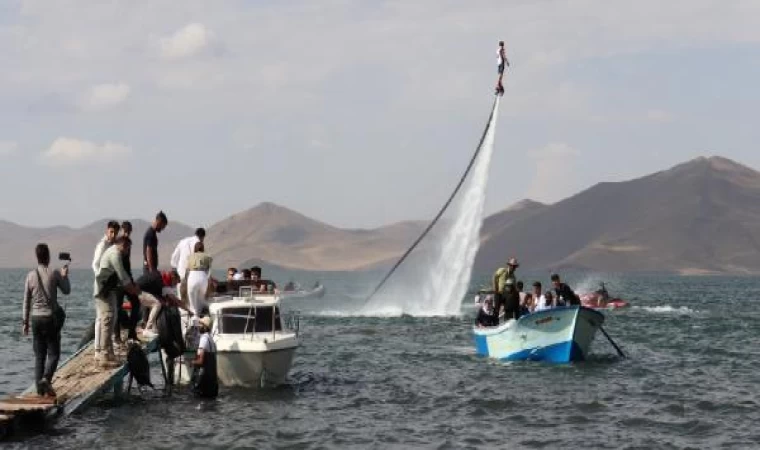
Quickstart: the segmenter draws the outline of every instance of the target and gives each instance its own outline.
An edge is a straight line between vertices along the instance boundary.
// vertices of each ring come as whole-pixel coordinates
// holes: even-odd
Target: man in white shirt
[[[96,279],[99,272],[101,263],[100,264],[101,258],[104,252],[113,245],[114,240],[115,240],[120,229],[120,225],[117,221],[112,220],[107,223],[105,235],[98,243],[95,249],[92,264],[93,273]],[[100,348],[100,334],[98,331],[100,323],[100,317],[96,315],[96,319],[94,327],[95,331],[94,344],[96,351]],[[97,280],[94,283],[94,289],[97,289]]]
[[[551,306],[547,301],[546,297],[542,294],[542,286],[540,282],[537,281],[533,283],[533,303],[534,307],[533,312],[537,312],[543,310],[551,308]]]
[[[178,273],[181,280],[185,280],[188,258],[193,254],[194,250],[195,244],[199,242],[203,242],[205,238],[206,232],[204,228],[197,228],[194,235],[183,239],[179,241],[172,254],[170,263],[172,268]]]

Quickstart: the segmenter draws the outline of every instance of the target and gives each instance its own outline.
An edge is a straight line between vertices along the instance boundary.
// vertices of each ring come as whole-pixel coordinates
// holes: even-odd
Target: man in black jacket
[[[574,291],[566,284],[561,282],[560,276],[554,273],[551,277],[552,284],[555,290],[557,306],[561,306],[580,305],[580,297],[574,293]]]

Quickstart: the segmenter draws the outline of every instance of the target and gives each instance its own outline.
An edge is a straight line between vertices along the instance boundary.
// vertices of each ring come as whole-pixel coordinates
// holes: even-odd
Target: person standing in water
[[[498,74],[498,78],[496,86],[496,95],[503,95],[504,91],[502,81],[505,68],[511,66],[506,56],[504,45],[504,41],[500,41],[497,51]]]
[[[199,397],[206,398],[216,398],[218,394],[217,361],[216,358],[216,347],[210,334],[211,328],[211,318],[207,316],[199,319],[199,326],[201,335],[197,350],[196,357],[192,362],[194,370],[192,378],[192,386],[194,394]]]

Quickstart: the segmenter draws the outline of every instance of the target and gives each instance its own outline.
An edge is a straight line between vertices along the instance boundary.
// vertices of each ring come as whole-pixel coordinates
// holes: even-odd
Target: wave
[[[641,310],[653,313],[680,314],[692,314],[697,313],[700,311],[692,309],[688,307],[684,306],[675,307],[670,305],[659,305],[657,306],[632,306],[632,309],[637,310]]]

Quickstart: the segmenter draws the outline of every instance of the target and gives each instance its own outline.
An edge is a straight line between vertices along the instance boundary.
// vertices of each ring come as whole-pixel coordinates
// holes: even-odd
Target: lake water
[[[471,332],[473,313],[468,295],[460,317],[350,317],[375,278],[366,274],[294,274],[307,286],[320,277],[328,289],[326,298],[289,305],[302,311],[301,336],[303,340],[287,385],[260,391],[222,389],[218,401],[201,403],[184,391],[164,399],[158,394],[136,395],[117,403],[106,398],[78,415],[62,420],[48,433],[1,444],[4,448],[326,448],[760,448],[760,281],[756,278],[644,276],[568,276],[571,285],[593,287],[594,279],[606,279],[609,291],[632,301],[633,308],[607,313],[606,329],[627,352],[629,359],[618,359],[613,348],[598,334],[589,362],[556,366],[537,363],[496,363],[474,355]],[[0,270],[0,396],[26,389],[33,374],[31,339],[20,335],[20,310],[24,271]],[[77,270],[72,275],[75,290],[66,302],[68,314],[63,347],[69,355],[94,314],[91,302],[91,273]],[[273,274],[275,280],[285,282],[287,274]],[[476,290],[482,279],[471,285]]]

